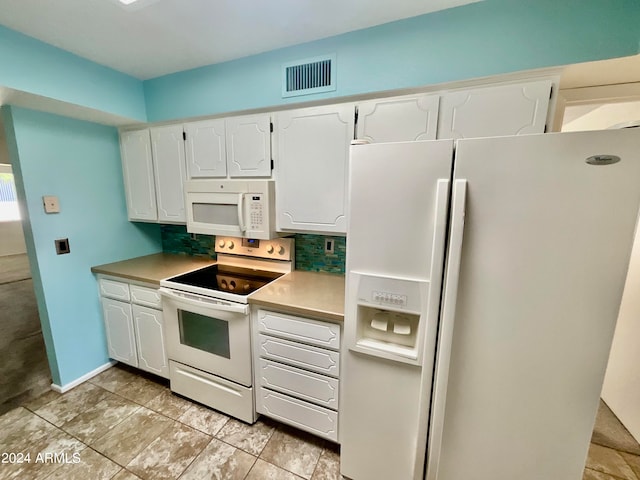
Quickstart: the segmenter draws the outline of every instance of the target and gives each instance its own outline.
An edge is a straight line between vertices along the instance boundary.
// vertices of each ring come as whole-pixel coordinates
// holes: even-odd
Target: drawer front
[[[149,307],[158,309],[162,309],[161,298],[160,294],[158,289],[157,289],[135,285],[130,285],[130,289],[131,301],[136,304]]]
[[[254,423],[256,419],[252,389],[173,361],[169,361],[170,387],[172,391],[213,408],[248,423]]]
[[[260,358],[258,366],[258,381],[261,386],[327,407],[336,410],[338,409],[339,387],[338,379],[310,372],[286,365],[281,364]]]
[[[258,310],[258,331],[268,334],[305,343],[335,350],[340,350],[340,325],[336,324],[282,314],[262,310]]]
[[[99,281],[100,292],[102,296],[124,301],[130,301],[129,284],[122,282],[101,278]]]
[[[339,375],[339,353],[334,351],[327,350],[298,343],[259,334],[258,338],[259,346],[259,355],[266,358],[337,378]]]
[[[337,412],[285,395],[271,391],[262,387],[258,387],[257,396],[257,411],[260,413],[321,437],[325,438],[334,442],[338,442],[338,417]]]

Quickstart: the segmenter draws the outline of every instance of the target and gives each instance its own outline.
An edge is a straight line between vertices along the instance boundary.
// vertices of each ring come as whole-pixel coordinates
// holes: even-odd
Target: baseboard
[[[52,383],[51,385],[51,389],[59,393],[64,393],[81,384],[93,377],[97,375],[110,368],[118,362],[115,361],[109,361],[103,365],[84,375],[73,381],[66,384],[62,386]]]

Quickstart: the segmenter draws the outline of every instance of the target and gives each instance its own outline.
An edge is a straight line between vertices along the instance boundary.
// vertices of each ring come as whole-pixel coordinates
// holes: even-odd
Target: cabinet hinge
[[[544,132],[542,133],[547,133],[548,131],[548,126],[546,123],[544,127]]]
[[[354,125],[353,139],[357,139],[357,134],[358,116],[359,112],[358,111],[358,107],[356,106],[355,108]]]
[[[187,141],[186,140],[186,133],[187,132],[183,131],[183,140]]]
[[[274,168],[274,161],[275,160],[271,159],[271,170],[275,169]]]
[[[273,133],[274,131],[274,127],[273,122],[270,122],[270,132]]]

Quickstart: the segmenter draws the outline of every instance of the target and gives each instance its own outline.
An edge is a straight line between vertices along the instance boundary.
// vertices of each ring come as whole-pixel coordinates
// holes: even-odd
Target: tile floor
[[[29,267],[29,262],[26,254],[0,256],[0,415],[21,405],[25,400],[50,389],[51,379],[44,343],[33,284]]]
[[[192,480],[213,479],[236,480],[339,480],[339,450],[336,445],[264,418],[251,426],[170,393],[166,381],[144,376],[127,367],[115,366],[63,395],[49,391],[0,417],[0,479],[97,480],[171,479]],[[592,443],[582,480],[640,480],[640,455]],[[30,455],[29,462],[24,458],[8,456],[12,453]],[[610,419],[604,408],[602,418]],[[633,452],[637,445],[627,444]]]
[[[339,479],[339,453],[336,445],[263,418],[251,426],[172,394],[164,381],[142,376],[126,368],[115,366],[63,395],[50,391],[0,416],[0,479],[97,480],[169,479],[194,480],[208,479],[245,480],[326,480]],[[9,457],[10,453],[30,455],[30,459]]]

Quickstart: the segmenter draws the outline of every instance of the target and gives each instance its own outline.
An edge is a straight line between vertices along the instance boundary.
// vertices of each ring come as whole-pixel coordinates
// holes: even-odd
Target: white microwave
[[[194,180],[185,182],[185,202],[187,217],[187,231],[193,233],[241,237],[259,239],[268,239],[280,236],[275,231],[275,182],[271,180],[211,180]]]

